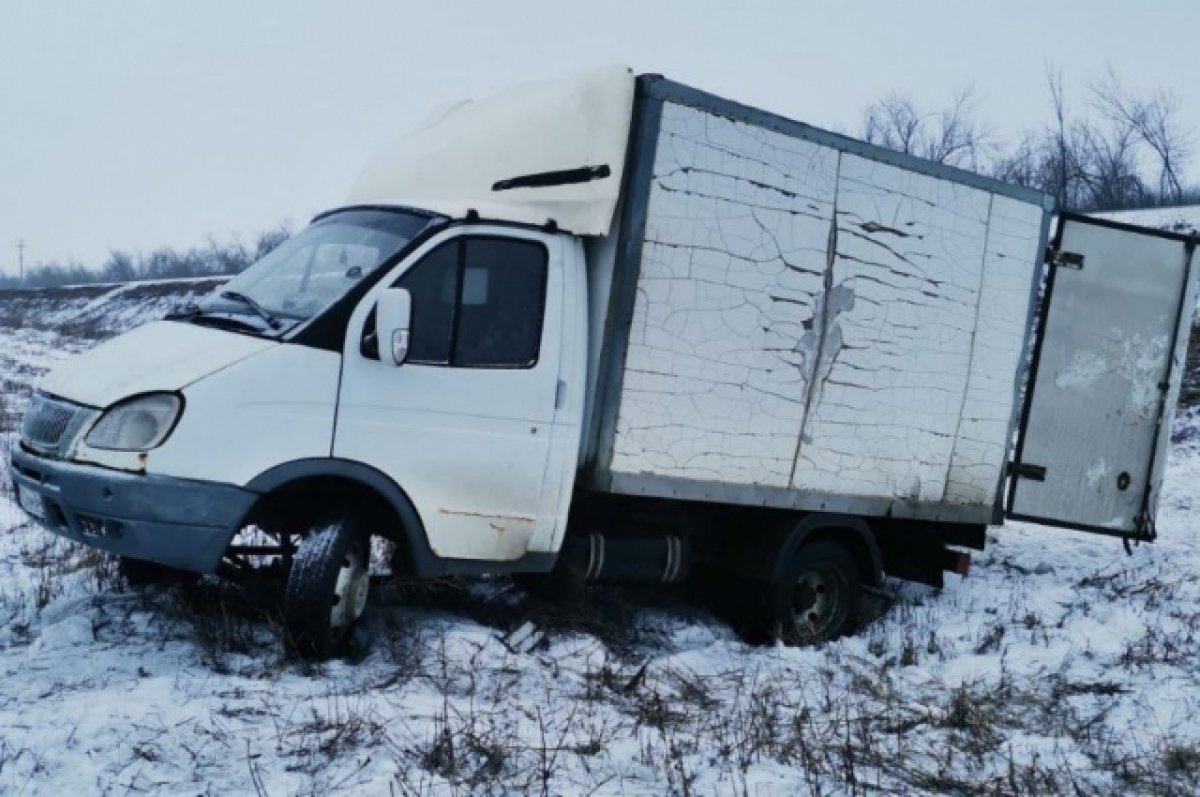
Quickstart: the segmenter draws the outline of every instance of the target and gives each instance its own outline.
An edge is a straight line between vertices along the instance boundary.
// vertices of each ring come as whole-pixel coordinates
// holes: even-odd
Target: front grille
[[[80,407],[76,405],[53,399],[41,394],[35,394],[25,415],[21,431],[22,439],[33,447],[44,449],[54,449],[58,447]]]

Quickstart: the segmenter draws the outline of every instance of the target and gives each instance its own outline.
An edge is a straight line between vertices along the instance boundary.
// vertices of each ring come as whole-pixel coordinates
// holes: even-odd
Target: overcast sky
[[[27,240],[26,262],[73,258],[96,265],[111,249],[200,244],[208,237],[250,236],[285,219],[301,227],[313,213],[340,204],[359,167],[371,153],[445,101],[518,82],[608,63],[624,63],[818,125],[855,132],[863,107],[891,91],[905,92],[930,105],[944,103],[956,88],[975,85],[981,114],[1000,135],[1014,135],[1046,119],[1045,66],[1060,65],[1076,97],[1111,64],[1132,89],[1168,88],[1182,97],[1187,123],[1200,132],[1200,11],[1195,0],[1111,0],[954,2],[859,0],[854,3],[734,0],[703,2],[505,0],[501,2],[308,2],[304,0],[206,0],[202,2],[0,0],[0,271],[15,273],[17,239]]]

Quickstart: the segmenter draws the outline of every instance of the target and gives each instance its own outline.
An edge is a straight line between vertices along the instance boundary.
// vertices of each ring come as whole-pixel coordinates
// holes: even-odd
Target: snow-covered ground
[[[1200,232],[1200,204],[1169,208],[1153,208],[1137,210],[1104,212],[1093,214],[1100,217],[1131,224],[1158,228],[1186,234]]]
[[[968,580],[951,579],[942,592],[892,581],[860,635],[810,650],[745,645],[726,625],[684,596],[608,590],[595,592],[586,606],[560,607],[531,600],[506,581],[450,582],[421,590],[380,583],[356,659],[315,667],[284,658],[268,596],[251,596],[213,580],[190,589],[134,591],[121,582],[110,559],[34,528],[15,507],[7,474],[0,475],[0,794],[745,794],[966,793],[1193,794],[1200,788],[1200,497],[1200,410],[1178,419],[1159,523],[1160,541],[1126,555],[1117,541],[1020,524],[994,529]],[[92,336],[126,329],[205,288],[185,285],[159,288],[112,287],[0,300],[0,457],[5,461],[33,381],[58,360],[93,344]],[[1149,210],[1139,223],[1174,224]]]
[[[151,318],[160,318],[170,310],[206,295],[227,280],[226,276],[144,281],[121,284],[92,284],[28,290],[0,290],[0,327],[30,327],[87,336],[91,338],[110,335],[129,330]]]
[[[891,581],[876,616],[858,636],[813,649],[748,646],[720,621],[682,597],[601,590],[585,608],[535,603],[505,581],[442,584],[428,590],[377,589],[358,661],[313,667],[283,658],[275,624],[260,602],[215,581],[189,590],[137,592],[121,583],[110,560],[32,527],[15,507],[7,475],[0,477],[0,794],[168,793],[173,794],[732,794],[765,795],[867,793],[1195,793],[1200,787],[1200,536],[1200,418],[1179,421],[1160,521],[1161,541],[1126,556],[1116,541],[1027,525],[994,529],[968,580],[952,579],[942,592]],[[0,330],[1,456],[5,456],[32,380],[56,361],[92,341],[28,327]],[[539,629],[531,640],[512,633],[529,620]]]

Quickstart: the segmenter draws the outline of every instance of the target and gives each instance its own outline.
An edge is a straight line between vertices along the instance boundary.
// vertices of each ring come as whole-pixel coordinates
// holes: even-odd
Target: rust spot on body
[[[486,540],[479,539],[474,541],[479,547],[478,553],[474,554],[475,558],[494,559],[498,561],[510,561],[519,558],[526,553],[536,524],[536,518],[528,516],[480,512],[452,509],[443,507],[437,510],[439,515],[451,517],[477,518],[486,523],[493,535]]]
[[[439,514],[454,516],[473,517],[491,520],[505,520],[514,521],[520,523],[533,523],[537,520],[532,517],[517,515],[489,513],[450,509],[448,508],[439,508]],[[497,525],[492,523],[493,529]]]

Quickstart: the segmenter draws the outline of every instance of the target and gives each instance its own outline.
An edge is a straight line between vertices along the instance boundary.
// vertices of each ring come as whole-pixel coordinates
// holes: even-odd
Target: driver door
[[[541,540],[550,540],[556,522],[555,501],[543,500],[547,488],[558,494],[557,484],[545,483],[551,453],[560,362],[563,297],[562,243],[556,236],[509,228],[477,227],[439,235],[408,258],[367,295],[349,323],[333,453],[337,457],[365,462],[390,476],[411,498],[424,523],[433,553],[442,558],[499,561],[517,560]],[[405,287],[413,298],[409,357],[399,368],[385,363],[363,343],[365,333],[373,333],[376,296],[388,287]]]

